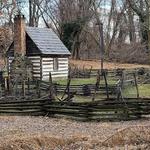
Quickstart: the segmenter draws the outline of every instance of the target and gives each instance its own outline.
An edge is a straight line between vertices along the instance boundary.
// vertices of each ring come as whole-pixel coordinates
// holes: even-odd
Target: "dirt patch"
[[[90,69],[92,67],[94,69],[98,69],[102,68],[100,66],[100,61],[90,61],[74,60],[70,60],[71,67],[72,66],[77,66],[77,67],[82,69],[84,67],[88,69]],[[123,68],[127,69],[138,68],[144,67],[145,68],[150,68],[150,65],[146,65],[134,64],[124,64],[118,63],[104,62],[104,68],[107,69],[112,69]]]

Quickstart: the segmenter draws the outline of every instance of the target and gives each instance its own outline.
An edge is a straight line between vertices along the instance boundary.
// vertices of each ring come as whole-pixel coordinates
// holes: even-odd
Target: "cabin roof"
[[[61,55],[65,54],[66,55],[70,55],[70,52],[69,51],[59,38],[52,30],[53,29],[45,28],[29,27],[28,28],[27,26],[26,31],[29,36],[33,41],[41,52],[43,54],[54,54]]]
[[[36,54],[37,55],[68,55],[69,57],[70,53],[69,51],[66,47],[56,34],[51,30],[53,29],[46,28],[30,27],[26,27],[26,44],[27,54],[32,55]],[[8,51],[8,55],[14,53],[13,44],[13,42]],[[13,53],[12,51],[13,49]]]

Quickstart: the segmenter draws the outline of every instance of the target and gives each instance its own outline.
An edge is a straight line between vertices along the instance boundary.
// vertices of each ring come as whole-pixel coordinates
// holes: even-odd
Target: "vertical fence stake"
[[[109,95],[108,86],[106,74],[106,71],[104,70],[103,69],[102,73],[104,77],[105,83],[106,92],[107,96],[107,99],[109,99]]]
[[[92,96],[92,101],[94,101],[95,100],[96,92],[99,88],[100,82],[100,70],[98,70],[97,75],[97,80],[95,86],[93,97]]]
[[[117,100],[120,100],[120,96],[122,100],[123,97],[122,92],[122,90],[124,83],[124,74],[122,70],[120,82],[118,87],[118,91]]]
[[[30,92],[30,80],[28,76],[27,83],[28,95]]]
[[[25,80],[23,80],[22,85],[22,92],[24,98],[26,96],[25,89]]]
[[[49,74],[49,85],[50,83],[49,88],[49,96],[50,100],[55,100],[54,91],[53,83],[52,78],[51,71]]]
[[[11,96],[12,92],[12,86],[10,76],[8,78],[8,83],[9,93]]]
[[[37,80],[36,85],[36,92],[38,96],[39,99],[41,96],[40,83],[41,82]]]
[[[133,75],[135,83],[137,94],[137,98],[139,98],[139,91],[137,82],[136,75],[134,72]]]
[[[4,81],[5,90],[4,88],[5,92],[5,97],[7,94],[7,86],[8,88],[7,83],[7,78],[5,76]]]

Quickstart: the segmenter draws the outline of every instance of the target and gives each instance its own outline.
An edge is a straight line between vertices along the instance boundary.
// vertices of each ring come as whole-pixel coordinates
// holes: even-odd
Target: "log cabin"
[[[11,64],[13,60],[15,55],[18,54],[22,56],[26,56],[31,62],[33,67],[33,76],[34,78],[38,78],[42,80],[48,80],[50,71],[53,78],[67,78],[68,76],[68,61],[70,54],[69,50],[68,50],[56,34],[49,28],[29,27],[25,27],[25,19],[24,15],[20,14],[19,14],[15,16],[14,21],[14,39],[8,50],[7,54],[8,62],[8,67],[10,71]]]

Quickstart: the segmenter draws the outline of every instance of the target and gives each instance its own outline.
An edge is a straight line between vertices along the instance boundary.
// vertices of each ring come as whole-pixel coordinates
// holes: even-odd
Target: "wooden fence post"
[[[49,94],[50,100],[55,100],[54,90],[52,78],[51,71],[49,74],[49,85],[50,83],[49,88]]]
[[[27,80],[27,84],[28,94],[30,93],[30,80],[28,76]]]
[[[100,70],[98,70],[97,75],[97,80],[95,85],[95,89],[92,99],[93,102],[95,100],[96,92],[99,88],[100,82]]]
[[[8,84],[7,79],[5,76],[4,81],[4,89],[5,93],[4,91],[6,97],[8,91],[8,87],[7,82]]]
[[[64,93],[61,99],[63,99],[67,91],[69,101],[70,99],[69,100],[70,96],[70,88],[71,78],[69,73],[68,78],[67,85],[64,91]]]
[[[67,90],[68,98],[70,101],[70,87],[71,79],[70,74],[69,72],[68,78],[68,82],[67,87],[68,85]]]
[[[24,98],[26,96],[25,85],[25,80],[23,80],[22,85],[22,92]]]
[[[137,82],[136,75],[134,72],[133,75],[135,83],[137,94],[137,98],[139,98],[139,91]]]
[[[108,86],[106,74],[106,71],[104,70],[103,69],[102,73],[104,77],[105,82],[105,86],[107,97],[107,99],[109,99],[109,95]]]
[[[89,72],[89,79],[91,77],[92,69],[92,65]]]
[[[9,93],[11,96],[12,92],[12,86],[10,76],[8,76],[8,85]]]
[[[119,83],[118,88],[117,100],[119,101],[121,96],[122,99],[122,90],[124,82],[124,73],[122,72],[121,78]]]
[[[36,92],[38,96],[39,99],[41,96],[40,83],[41,82],[37,80],[36,83]]]

